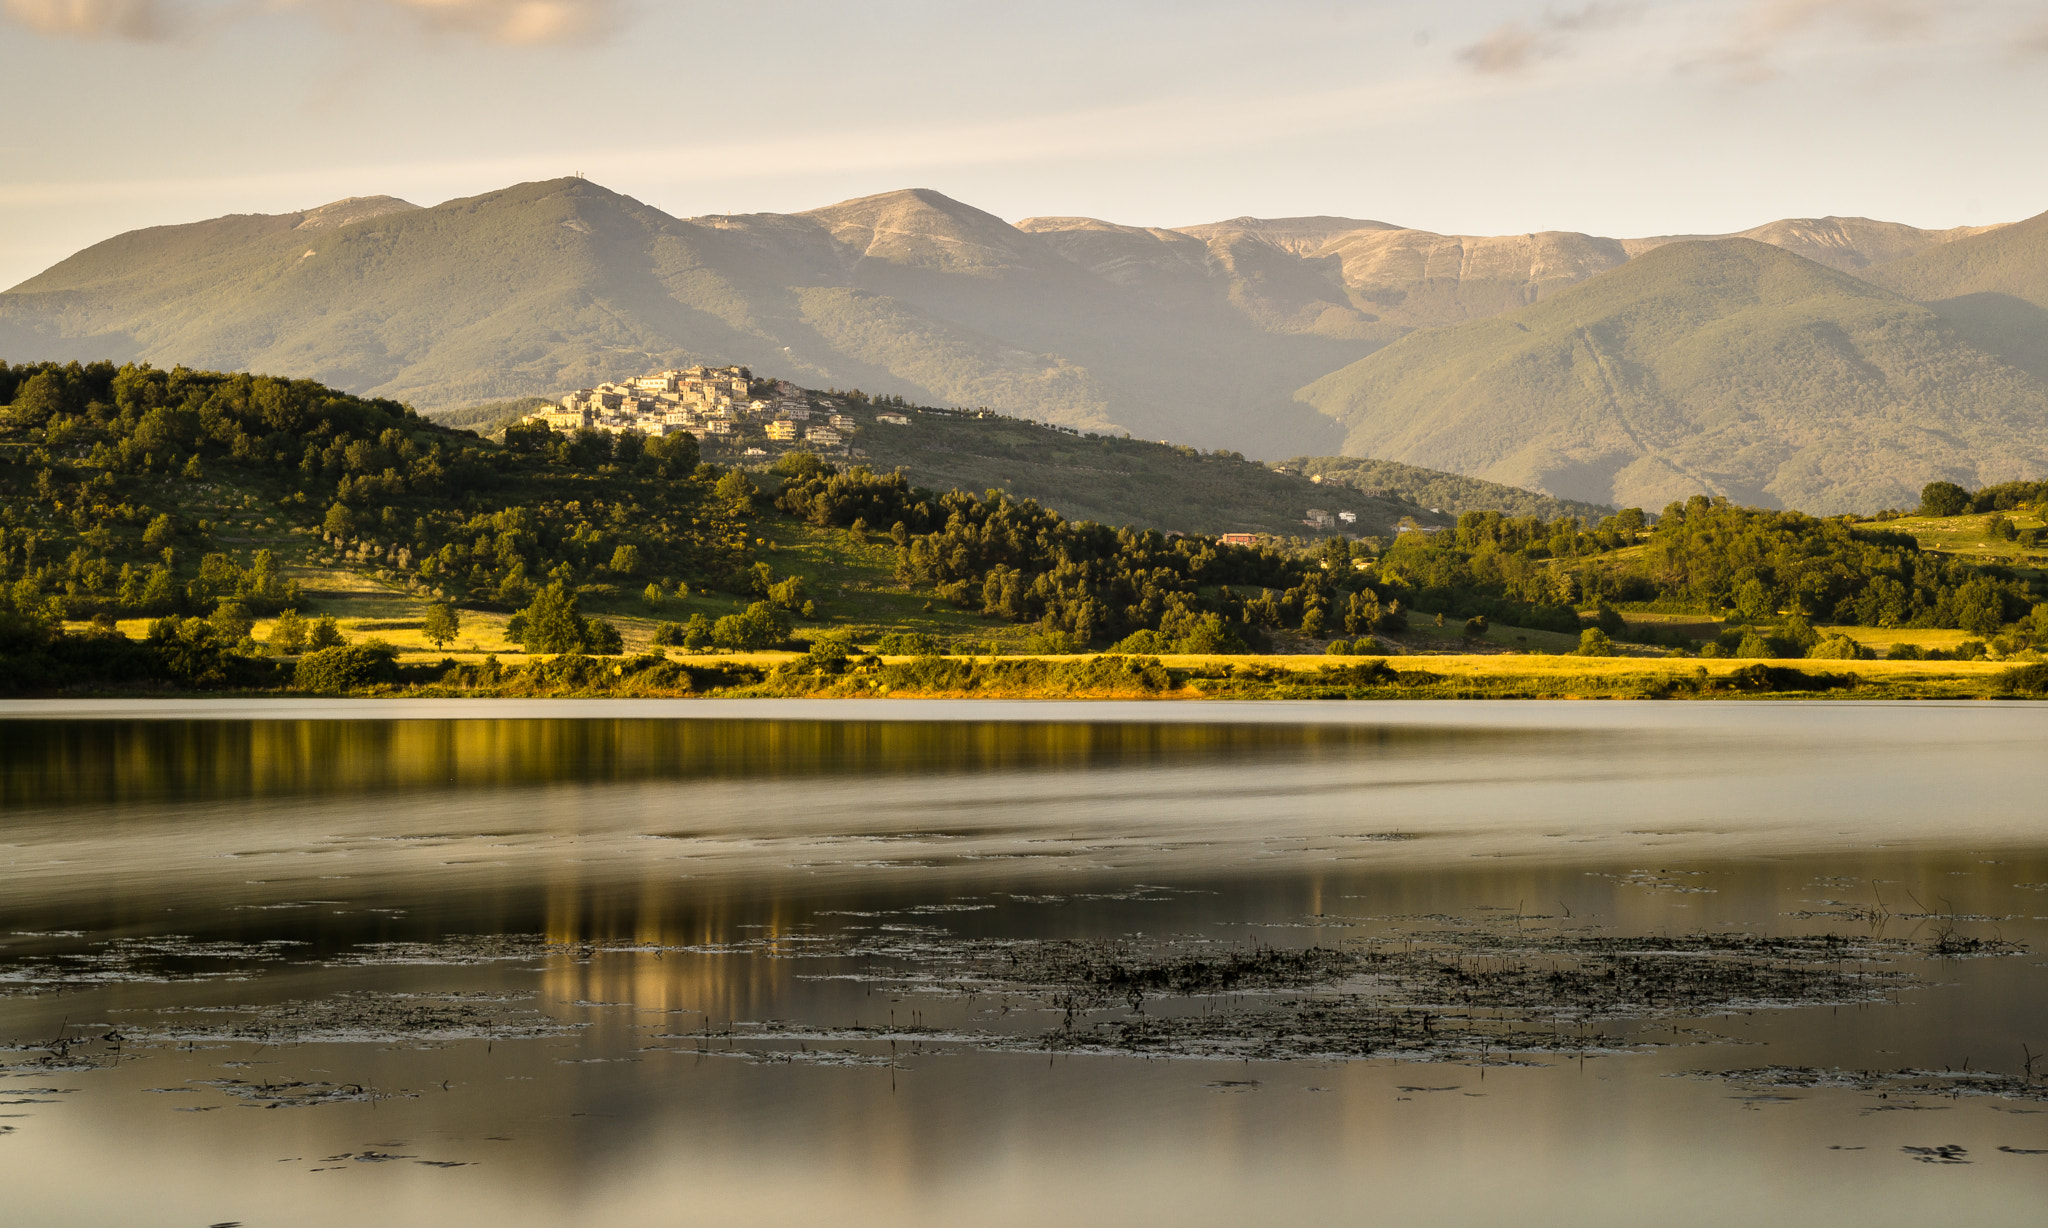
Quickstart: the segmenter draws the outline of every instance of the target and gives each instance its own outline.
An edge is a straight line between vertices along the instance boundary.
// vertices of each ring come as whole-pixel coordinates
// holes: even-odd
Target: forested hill
[[[1318,652],[1331,638],[1401,637],[1416,614],[1569,635],[1590,603],[1616,635],[1629,633],[1605,601],[1676,604],[1740,623],[1729,643],[1674,646],[1703,653],[1855,655],[1857,644],[1814,623],[1964,629],[2017,656],[2048,634],[2036,555],[1941,553],[1889,528],[1737,507],[1701,495],[1666,508],[1653,530],[1632,510],[1601,522],[1467,511],[1450,532],[1404,534],[1383,551],[1333,535],[1310,547],[1246,546],[1072,520],[1027,498],[920,489],[904,478],[791,453],[760,475],[702,462],[695,439],[514,426],[501,444],[426,421],[398,402],[353,397],[306,380],[103,365],[0,369],[0,530],[0,689],[147,687],[354,690],[410,679],[463,690],[500,681],[503,664],[485,652],[397,669],[398,650],[375,637],[349,644],[332,619],[311,618],[301,577],[369,589],[415,617],[377,625],[423,629],[444,648],[461,621],[489,615],[532,658],[521,687],[609,687],[629,671],[589,662],[651,645],[743,652],[862,634],[932,652],[925,629],[941,621],[972,637],[1001,628],[1030,629],[1029,647],[1056,654],[1118,645],[1128,652],[1235,653],[1274,645]],[[1976,494],[1936,483],[1921,510],[1934,518],[1990,509],[1983,531],[2026,552],[2039,549],[2048,484],[2015,484]],[[667,694],[766,675],[744,659],[683,669],[651,654],[632,659],[633,686]],[[796,675],[843,669],[844,641],[801,659]],[[647,632],[651,614],[689,612]]]
[[[1324,485],[1382,492],[1426,509],[1440,509],[1453,516],[1469,511],[1495,511],[1511,517],[1538,517],[1547,521],[1569,516],[1595,523],[1616,512],[1612,506],[1559,498],[1516,487],[1390,461],[1347,457],[1296,457],[1281,467],[1321,480]]]
[[[1738,239],[1670,244],[1532,306],[1491,319],[1417,333],[1307,387],[1302,397],[1346,426],[1346,453],[1392,458],[1593,502],[1652,507],[1702,491],[1741,503],[1829,513],[1911,505],[1925,482],[1942,479],[1976,485],[2048,474],[2048,384],[1972,344],[1938,313],[1882,288],[1762,243]],[[1959,243],[1993,242],[1995,232]]]

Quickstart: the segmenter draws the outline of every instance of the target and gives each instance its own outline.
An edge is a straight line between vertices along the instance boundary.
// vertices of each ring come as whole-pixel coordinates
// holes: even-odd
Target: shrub
[[[665,621],[657,624],[652,634],[651,643],[656,646],[669,646],[680,647],[684,645],[685,629],[682,624],[671,621]]]
[[[396,680],[396,667],[391,655],[372,648],[359,646],[342,646],[322,649],[308,654],[299,661],[294,676],[295,688],[302,691],[321,693],[347,693]]]
[[[1576,651],[1576,655],[1591,657],[1606,657],[1615,655],[1615,650],[1608,634],[1596,627],[1586,629],[1582,632],[1580,646]]]
[[[1925,660],[1927,656],[1926,651],[1920,645],[1904,643],[1895,643],[1890,646],[1885,655],[1887,660]]]
[[[1333,639],[1326,648],[1326,655],[1337,656],[1348,656],[1352,654],[1352,644],[1344,639]]]
[[[2010,669],[2001,674],[1998,680],[2000,689],[2006,693],[2039,695],[2048,694],[2048,663],[2035,663],[2020,666]]]
[[[1824,659],[1845,660],[1868,659],[1872,654],[1848,636],[1837,633],[1824,636],[1809,649],[1805,655],[1810,659]]]

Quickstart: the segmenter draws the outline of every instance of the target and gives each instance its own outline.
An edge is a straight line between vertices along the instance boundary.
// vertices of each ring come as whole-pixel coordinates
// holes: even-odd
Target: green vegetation
[[[2048,382],[2048,213],[1869,268],[1861,274],[1868,280],[1928,305],[1979,349]]]
[[[2048,385],[1970,344],[1935,312],[1863,281],[1752,240],[1671,243],[1544,301],[1497,317],[1414,334],[1303,389],[1302,398],[1346,427],[1345,451],[1451,470],[1595,502],[1653,506],[1701,492],[1741,502],[1829,513],[1902,505],[1929,479],[1983,481],[2048,470]],[[1913,259],[1933,262],[1991,235],[1937,247]]]
[[[1420,523],[1432,523],[1427,509],[1438,509],[1453,517],[1467,511],[1495,511],[1510,517],[1539,517],[1548,521],[1571,515],[1589,523],[1614,513],[1613,506],[1557,498],[1525,489],[1391,461],[1346,457],[1302,457],[1288,461],[1284,467],[1321,480],[1326,489],[1331,483],[1363,491],[1379,491],[1412,507]]]
[[[537,410],[556,404],[551,399],[540,396],[531,396],[436,411],[423,415],[437,423],[451,428],[471,430],[480,435],[494,435]]]
[[[1591,521],[1468,510],[1446,532],[1403,531],[1386,547],[1340,537],[1253,546],[1069,519],[1027,498],[919,488],[906,477],[793,453],[758,473],[701,463],[695,439],[512,428],[499,443],[309,382],[105,364],[0,367],[0,587],[0,677],[8,689],[564,694],[1312,694],[1615,693],[1653,673],[1667,694],[1816,691],[1852,685],[1830,670],[1753,686],[1654,664],[1672,656],[1867,662],[1886,641],[1899,670],[1936,660],[1998,668],[2039,659],[2048,617],[2027,543],[2039,541],[2048,483],[2013,483],[1972,491],[1931,483],[1920,509],[1957,514],[1861,522],[1742,508],[1703,496],[1667,507],[1653,527],[1637,508]],[[1483,660],[1501,661],[1477,672],[1387,665],[1386,655]]]

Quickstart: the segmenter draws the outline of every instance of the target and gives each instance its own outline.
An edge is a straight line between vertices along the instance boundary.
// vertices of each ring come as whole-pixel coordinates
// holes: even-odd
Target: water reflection
[[[1258,1222],[1271,1216],[1606,1223],[1796,1214],[1819,1223],[2035,1222],[2048,1145],[2048,1105],[2021,1095],[1881,1094],[1874,1088],[1748,1084],[1687,1073],[1765,1067],[2023,1074],[2047,1003],[2048,845],[2040,825],[2042,709],[1520,705],[1497,721],[1332,706],[1239,724],[1048,706],[1027,721],[301,720],[7,722],[0,743],[6,885],[0,909],[0,1062],[0,1165],[21,1223],[131,1223],[146,1204],[166,1223],[540,1223],[694,1219],[748,1223]],[[1447,930],[1509,934],[1843,936],[1883,943],[1902,987],[1867,1003],[1611,1020],[1612,1052],[1445,1053],[1441,1061],[1229,1062],[1088,1057],[916,1039],[941,1033],[1030,1038],[1058,1026],[1058,1012],[1011,990],[966,995],[879,974],[878,948],[931,952],[896,969],[923,975],[963,946],[1066,940],[1291,948],[1406,942]],[[224,1040],[231,1019],[286,1020],[358,1001],[382,1011],[354,1044]],[[488,1020],[533,1011],[557,1028],[535,1039],[463,1039],[435,1032],[431,1012],[452,1001]],[[1943,933],[2030,946],[2023,957],[1935,958]],[[1954,1144],[1971,1164],[1932,1164],[1900,1148]],[[1148,1007],[1225,1012],[1254,994]],[[362,1099],[292,1096],[289,1087],[375,1089]]]

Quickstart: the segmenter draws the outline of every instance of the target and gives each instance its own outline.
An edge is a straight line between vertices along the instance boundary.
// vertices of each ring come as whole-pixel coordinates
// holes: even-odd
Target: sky
[[[899,187],[930,187],[1008,219],[1072,214],[1164,227],[1246,216],[1342,215],[1467,235],[1568,229],[1615,236],[1731,232],[1784,216],[1857,215],[1938,227],[2008,221],[2048,211],[2048,159],[2039,154],[2048,106],[2048,2],[2036,0],[1622,0],[1551,5],[1512,0],[1299,0],[989,4],[966,0],[116,0],[0,0],[0,286],[11,286],[78,249],[126,230],[236,213],[285,213],[349,196],[387,194],[426,204],[575,172],[676,215],[800,210]]]

